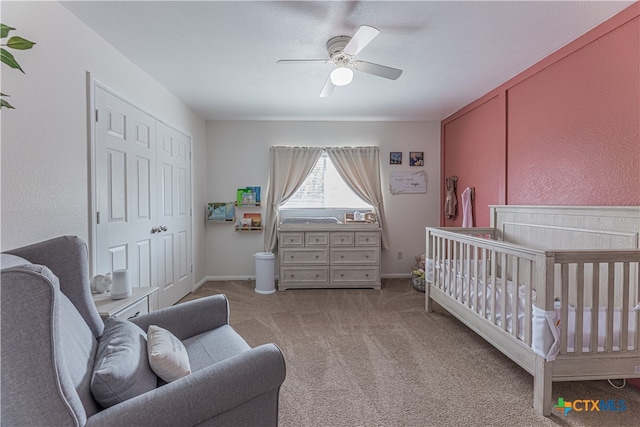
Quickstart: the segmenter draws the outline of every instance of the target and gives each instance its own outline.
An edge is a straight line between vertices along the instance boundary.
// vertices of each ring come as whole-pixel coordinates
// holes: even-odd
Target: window
[[[281,208],[287,209],[306,208],[337,208],[360,209],[369,209],[372,207],[357,196],[346,184],[340,176],[332,162],[324,152],[320,157],[314,168],[302,185],[297,191]]]

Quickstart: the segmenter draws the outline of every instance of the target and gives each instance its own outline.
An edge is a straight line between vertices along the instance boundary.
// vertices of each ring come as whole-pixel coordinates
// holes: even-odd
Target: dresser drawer
[[[305,248],[301,249],[284,248],[281,250],[280,263],[283,264],[328,264],[328,249],[309,249]]]
[[[380,246],[380,232],[355,232],[355,246]]]
[[[329,267],[283,267],[280,272],[279,283],[283,285],[303,284],[307,285],[313,283],[327,285],[329,280]]]
[[[329,242],[329,232],[305,232],[305,238],[304,236],[305,243],[305,247],[322,246],[327,246]]]
[[[331,248],[331,264],[379,264],[379,248],[375,247],[367,248],[363,247],[361,248]]]
[[[374,283],[379,283],[379,267],[360,267],[356,266],[350,267],[331,267],[331,280],[333,284],[338,284],[342,286],[348,287],[350,283],[354,285],[365,283],[369,284]]]
[[[304,247],[304,232],[279,232],[278,247]]]
[[[354,232],[332,232],[330,235],[330,246],[354,246]]]
[[[149,313],[148,297],[146,297],[141,300],[137,302],[125,309],[113,315],[122,319],[129,319],[137,316],[143,314]]]

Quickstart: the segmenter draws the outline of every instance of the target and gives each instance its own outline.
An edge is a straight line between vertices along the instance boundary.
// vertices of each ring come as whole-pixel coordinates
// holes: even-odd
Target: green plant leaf
[[[7,47],[18,50],[27,50],[32,48],[32,47],[35,43],[23,38],[18,36],[14,36],[9,39],[6,45]]]
[[[2,93],[0,93],[0,96],[9,97],[10,97],[10,95]]]
[[[15,59],[12,54],[5,49],[4,48],[0,48],[0,58],[1,62],[6,64],[7,65],[12,68],[18,69],[22,72],[24,73],[20,66]]]
[[[8,26],[4,24],[0,23],[0,38],[4,38],[8,36],[8,34],[11,30],[15,30],[15,28]]]
[[[4,99],[0,99],[0,109],[4,107],[5,108],[16,109],[13,106]]]

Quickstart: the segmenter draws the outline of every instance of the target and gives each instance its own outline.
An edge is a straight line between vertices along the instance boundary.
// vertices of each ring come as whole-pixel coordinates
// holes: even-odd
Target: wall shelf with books
[[[261,198],[261,187],[257,186],[251,186],[237,189],[236,206],[260,206]]]
[[[235,202],[235,206],[240,208],[245,207],[261,207],[261,202],[249,203],[243,203]]]
[[[213,202],[207,204],[206,217],[209,223],[235,223],[235,207],[234,202]]]
[[[239,188],[237,191],[236,200],[234,204],[236,208],[242,209],[261,208],[261,192],[259,186],[254,186],[252,187]],[[235,226],[235,230],[241,232],[262,232],[262,221],[260,212],[245,212],[242,216],[238,215],[238,219]]]
[[[260,232],[262,231],[262,226],[261,213],[246,212],[248,213],[244,213],[243,217],[238,220],[235,227],[236,231],[249,232],[249,231]]]

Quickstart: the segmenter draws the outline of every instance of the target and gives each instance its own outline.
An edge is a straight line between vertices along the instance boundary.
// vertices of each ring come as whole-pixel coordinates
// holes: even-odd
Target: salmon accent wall
[[[446,119],[441,123],[442,165],[442,195],[444,208],[445,176],[458,175],[458,218],[447,221],[441,213],[441,225],[454,226],[462,224],[460,195],[466,186],[476,187],[475,226],[489,226],[488,204],[570,205],[639,205],[640,198],[640,4],[636,3]]]
[[[508,146],[507,199],[509,204],[606,205],[640,205],[640,103],[640,65],[638,53],[640,49],[640,18],[636,18],[514,86],[508,90]]]

